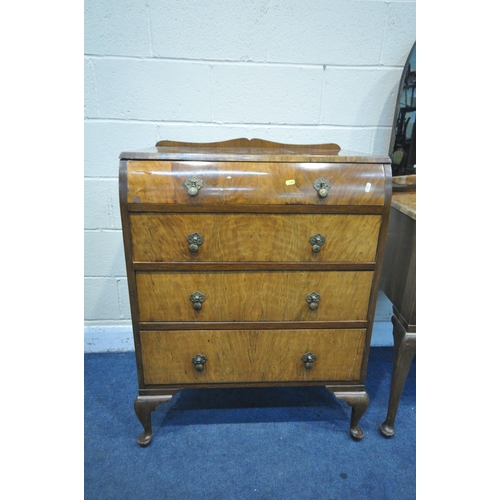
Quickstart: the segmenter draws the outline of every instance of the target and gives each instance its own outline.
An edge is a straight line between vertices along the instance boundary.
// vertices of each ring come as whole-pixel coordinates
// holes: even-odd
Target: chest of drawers
[[[201,144],[160,141],[153,149],[120,154],[120,202],[139,387],[134,409],[144,428],[137,441],[144,446],[152,440],[151,412],[183,388],[200,388],[284,385],[325,385],[337,398],[345,400],[352,408],[350,434],[360,440],[364,434],[358,424],[369,403],[364,384],[390,205],[391,181],[390,158],[344,154],[337,145],[287,145],[258,140],[239,139],[225,142]]]

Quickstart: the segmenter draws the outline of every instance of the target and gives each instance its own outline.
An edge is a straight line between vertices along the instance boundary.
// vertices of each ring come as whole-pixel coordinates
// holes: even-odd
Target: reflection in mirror
[[[392,160],[392,172],[393,176],[413,175],[416,174],[416,41],[409,55],[402,74],[396,110],[389,154]]]

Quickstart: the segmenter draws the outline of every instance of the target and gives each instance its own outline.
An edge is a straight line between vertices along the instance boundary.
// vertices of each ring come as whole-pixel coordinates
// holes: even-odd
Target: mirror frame
[[[411,50],[410,50],[404,67],[402,73],[399,86],[397,97],[392,129],[391,132],[391,138],[388,153],[392,161],[396,139],[397,124],[400,111],[400,103],[406,74],[407,74],[413,54],[416,50],[416,40],[412,46]]]

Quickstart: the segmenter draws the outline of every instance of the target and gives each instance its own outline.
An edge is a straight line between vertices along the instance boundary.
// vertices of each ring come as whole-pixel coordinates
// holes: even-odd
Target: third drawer
[[[196,322],[231,321],[366,321],[373,275],[373,271],[305,271],[249,272],[242,271],[226,272],[147,272],[136,272],[139,321],[144,322],[192,321]]]

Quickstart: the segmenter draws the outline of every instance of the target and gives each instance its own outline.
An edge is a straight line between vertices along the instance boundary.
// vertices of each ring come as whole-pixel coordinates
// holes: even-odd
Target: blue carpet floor
[[[386,440],[377,429],[386,416],[392,366],[393,348],[372,346],[366,386],[371,403],[360,424],[365,433],[364,439],[356,443],[349,435],[350,409],[345,402],[338,401],[323,387],[183,390],[152,414],[153,440],[147,448],[140,447],[136,440],[142,428],[132,408],[137,391],[134,353],[85,353],[85,496],[86,500],[109,499],[179,499],[235,499],[403,500],[416,498],[416,360],[412,364],[398,410],[394,437]]]

